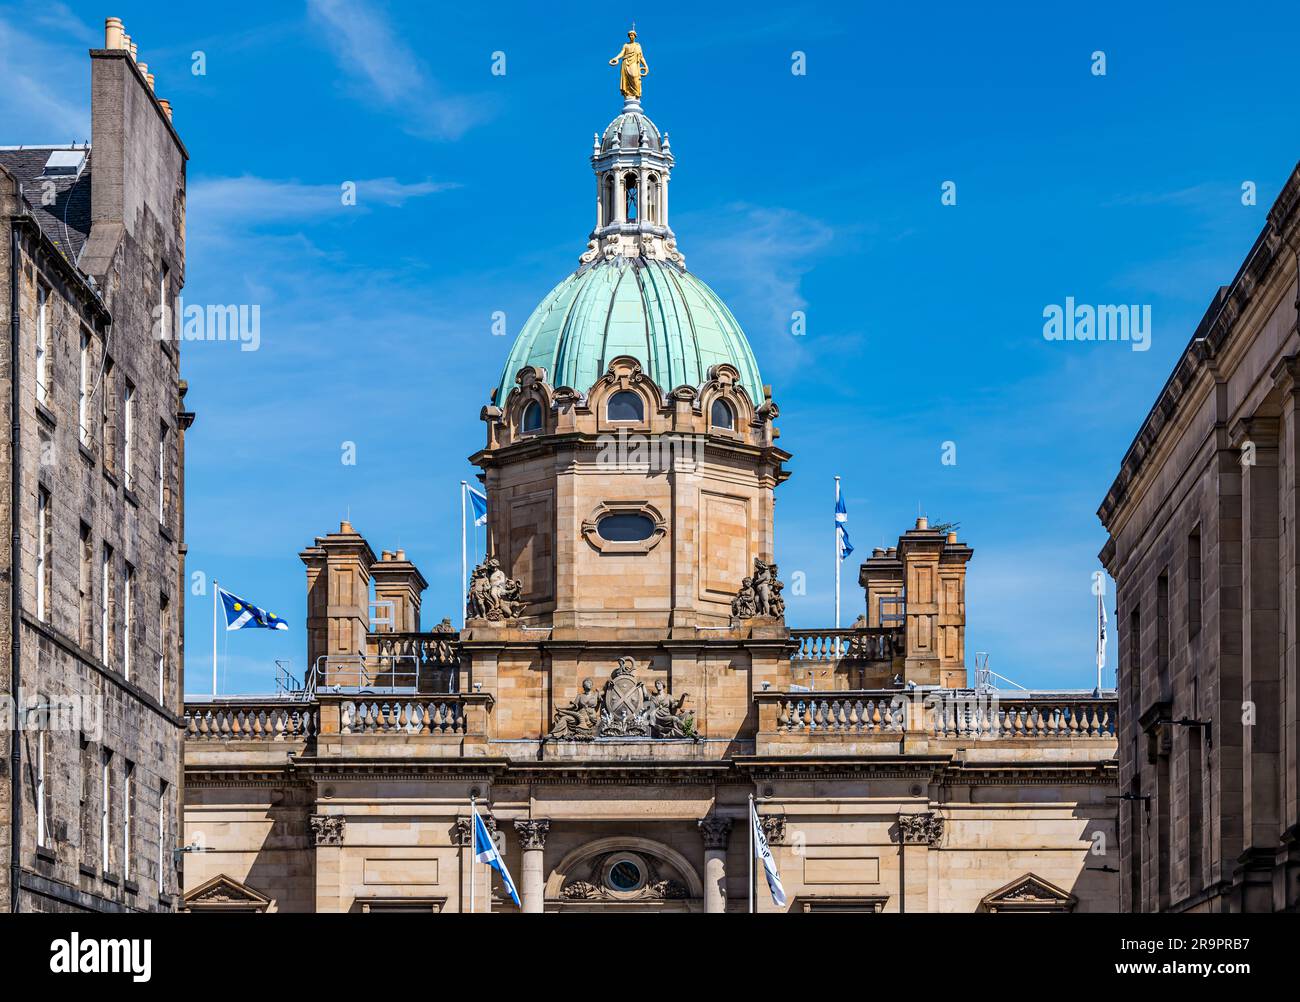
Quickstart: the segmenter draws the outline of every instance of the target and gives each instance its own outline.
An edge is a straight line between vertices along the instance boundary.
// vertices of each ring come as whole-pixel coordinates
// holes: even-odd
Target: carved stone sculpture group
[[[549,739],[587,741],[602,737],[645,738],[697,738],[693,713],[682,711],[688,694],[675,698],[669,693],[663,680],[655,680],[652,690],[635,677],[636,667],[632,657],[623,657],[600,692],[595,692],[592,678],[583,679],[581,690],[568,705],[557,709]]]
[[[517,619],[523,615],[526,605],[521,598],[522,584],[519,580],[508,578],[496,557],[490,556],[473,569],[467,600],[467,618],[494,621],[504,621]]]
[[[753,575],[744,578],[740,589],[732,602],[731,610],[733,619],[744,620],[760,617],[780,618],[784,616],[785,606],[781,592],[785,586],[778,580],[778,569],[776,563],[769,563],[755,557]]]

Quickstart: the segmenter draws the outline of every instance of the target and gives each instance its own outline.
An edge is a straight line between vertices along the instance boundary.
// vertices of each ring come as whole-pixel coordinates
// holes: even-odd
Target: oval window
[[[538,402],[533,401],[526,406],[521,419],[520,426],[521,432],[530,432],[539,430],[542,426],[542,413],[541,408]]]
[[[639,861],[631,857],[622,857],[614,862],[609,868],[606,875],[607,884],[613,890],[620,893],[631,893],[641,888],[645,882],[645,872]]]
[[[730,430],[734,428],[734,417],[731,407],[723,400],[719,399],[714,401],[711,408],[711,424],[716,427]]]
[[[639,542],[649,539],[655,531],[655,523],[646,515],[627,513],[606,515],[597,522],[597,531],[601,538],[610,542]]]
[[[622,390],[612,395],[607,406],[607,416],[610,421],[643,421],[644,413],[642,398],[638,394],[628,390]]]

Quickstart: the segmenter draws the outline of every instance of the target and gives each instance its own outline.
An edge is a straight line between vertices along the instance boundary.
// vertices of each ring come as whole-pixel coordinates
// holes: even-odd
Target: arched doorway
[[[612,836],[592,841],[568,854],[553,871],[546,885],[545,911],[660,912],[703,912],[703,886],[696,870],[682,854],[664,844],[640,837]]]

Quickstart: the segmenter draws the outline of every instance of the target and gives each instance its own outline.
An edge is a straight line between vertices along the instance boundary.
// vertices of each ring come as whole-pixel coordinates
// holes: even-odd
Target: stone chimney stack
[[[338,532],[315,538],[315,544],[301,552],[300,556],[307,568],[308,609],[307,620],[309,670],[322,657],[352,657],[366,652],[366,637],[369,630],[370,574],[375,557],[368,543],[347,521],[342,521]]]
[[[393,625],[378,627],[385,632],[401,632],[410,633],[419,631],[422,594],[427,587],[427,582],[413,563],[407,560],[404,550],[399,549],[395,551],[383,551],[381,559],[371,567],[376,603],[391,601]]]
[[[93,171],[91,177],[91,232],[79,264],[93,276],[107,275],[124,235],[142,240],[147,234],[134,232],[152,215],[167,233],[183,234],[187,153],[166,110],[156,95],[146,65],[136,61],[136,45],[118,18],[106,19],[104,49],[91,49],[91,114]],[[164,255],[173,276],[182,274],[184,245],[164,248]]]
[[[866,625],[871,628],[898,626],[898,622],[882,621],[881,598],[897,598],[902,596],[904,588],[903,565],[897,554],[896,548],[877,547],[870,558],[860,565],[859,583],[865,591],[866,601]],[[882,613],[887,616],[901,611],[901,604],[886,602]]]
[[[940,556],[939,569],[939,607],[937,619],[938,647],[940,658],[941,685],[947,688],[965,688],[968,682],[965,660],[965,637],[966,615],[965,597],[966,565],[973,555],[973,548],[963,543],[959,543],[955,531],[947,534]]]

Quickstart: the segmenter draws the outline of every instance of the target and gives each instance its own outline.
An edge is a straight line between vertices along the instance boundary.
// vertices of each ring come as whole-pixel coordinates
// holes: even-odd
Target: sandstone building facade
[[[1267,222],[1232,282],[1219,290],[1127,453],[1098,513],[1110,536],[1100,558],[1116,582],[1121,651],[1119,664],[1122,906],[1126,911],[1295,911],[1300,904],[1300,646],[1300,563],[1297,476],[1300,466],[1300,333],[1297,329],[1297,255],[1300,251],[1300,174],[1295,168],[1269,212]]]
[[[794,911],[1111,911],[1117,906],[1114,699],[1077,693],[1000,694],[965,688],[965,572],[973,550],[922,520],[863,564],[864,614],[848,630],[789,629],[775,551],[775,492],[789,474],[776,423],[780,412],[740,326],[719,298],[687,268],[670,225],[668,189],[676,161],[668,141],[632,96],[592,146],[596,219],[579,268],[548,295],[520,331],[493,396],[483,408],[484,446],[474,455],[488,499],[488,553],[468,584],[464,625],[420,630],[424,579],[402,551],[375,551],[349,521],[305,547],[309,681],[294,693],[186,702],[186,842],[198,849],[185,869],[187,910],[349,912],[517,910],[469,853],[470,801],[489,819],[520,890],[522,911],[745,911],[749,906],[748,800],[754,797]],[[760,880],[756,909],[776,909]]]
[[[105,48],[90,51],[92,143],[83,147],[0,147],[0,299],[4,304],[0,497],[0,639],[4,796],[0,808],[0,908],[14,911],[175,910],[181,888],[176,861],[183,781],[181,754],[184,571],[183,438],[192,417],[184,409],[178,342],[161,337],[158,320],[184,283],[185,148],[119,20],[109,19]]]

